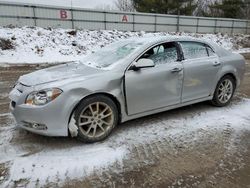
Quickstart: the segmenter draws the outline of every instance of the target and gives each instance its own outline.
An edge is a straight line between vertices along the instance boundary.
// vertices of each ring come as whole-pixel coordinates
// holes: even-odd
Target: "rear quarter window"
[[[184,55],[184,58],[187,59],[193,59],[197,58],[208,57],[208,52],[206,48],[205,44],[197,42],[190,42],[186,41],[184,42],[180,42]]]

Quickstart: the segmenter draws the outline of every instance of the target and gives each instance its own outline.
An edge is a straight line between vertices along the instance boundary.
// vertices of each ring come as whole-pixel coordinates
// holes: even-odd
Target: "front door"
[[[171,105],[179,104],[181,100],[181,95],[183,75],[183,67],[181,61],[179,61],[179,52],[178,45],[172,42],[170,43],[164,43],[156,46],[150,49],[144,54],[139,58],[148,58],[154,61],[155,67],[142,68],[138,70],[127,70],[125,74],[125,90],[127,105],[127,110],[129,115],[140,113],[164,107]]]

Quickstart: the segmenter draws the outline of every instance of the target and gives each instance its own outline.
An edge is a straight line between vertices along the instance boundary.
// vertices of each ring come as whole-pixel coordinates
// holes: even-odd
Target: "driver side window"
[[[153,60],[155,64],[156,65],[169,63],[177,61],[178,57],[177,48],[176,44],[172,42],[168,42],[170,43],[166,43],[158,45],[150,49],[141,56],[141,58],[144,58]]]

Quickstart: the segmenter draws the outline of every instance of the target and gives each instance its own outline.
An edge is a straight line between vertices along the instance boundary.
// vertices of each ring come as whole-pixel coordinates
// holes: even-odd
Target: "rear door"
[[[213,90],[215,79],[216,81],[216,76],[221,66],[219,60],[218,56],[213,52],[212,48],[205,44],[199,42],[187,41],[183,42],[180,42],[184,56],[183,64],[184,70],[184,77],[182,97],[182,102],[185,102],[197,99],[201,99],[213,94]]]

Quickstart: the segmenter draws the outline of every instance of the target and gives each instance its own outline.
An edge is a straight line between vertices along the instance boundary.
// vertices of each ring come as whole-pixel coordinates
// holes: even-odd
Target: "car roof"
[[[177,41],[192,41],[199,42],[203,42],[207,43],[204,41],[193,37],[187,36],[178,36],[175,35],[171,36],[152,36],[148,37],[138,38],[139,42],[141,40],[145,41],[144,40],[149,42],[150,43],[166,42]]]
[[[144,45],[152,45],[163,42],[170,42],[177,41],[175,42],[182,41],[186,41],[199,42],[204,43],[209,45],[213,45],[207,42],[207,41],[192,37],[188,36],[182,36],[170,35],[168,36],[149,36],[137,37],[133,37],[125,40],[136,42],[142,42],[146,44]]]

